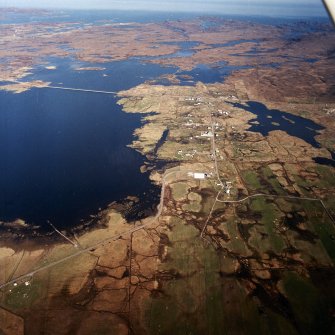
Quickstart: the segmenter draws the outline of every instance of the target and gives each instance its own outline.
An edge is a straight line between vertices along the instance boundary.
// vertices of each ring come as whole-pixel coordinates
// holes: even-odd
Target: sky
[[[19,7],[42,8],[96,9],[109,9],[132,10],[160,10],[158,11],[211,13],[230,14],[270,15],[297,16],[325,16],[326,12],[323,7],[321,0],[206,0],[113,0],[0,0],[0,7]]]

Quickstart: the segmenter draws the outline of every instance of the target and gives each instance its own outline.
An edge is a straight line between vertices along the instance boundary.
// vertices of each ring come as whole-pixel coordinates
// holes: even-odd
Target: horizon
[[[103,10],[115,10],[141,12],[139,11],[182,13],[193,13],[226,15],[263,16],[286,17],[327,17],[328,15],[323,5],[321,0],[299,0],[293,1],[289,0],[277,1],[279,0],[268,1],[262,0],[258,1],[254,0],[239,0],[235,1],[225,0],[212,0],[204,4],[204,3],[198,0],[193,1],[187,0],[178,2],[174,0],[165,1],[160,3],[154,0],[135,0],[123,1],[115,0],[111,1],[103,0],[88,0],[84,1],[73,0],[69,1],[63,0],[51,0],[46,3],[41,0],[0,0],[0,8],[40,9],[57,10],[92,10],[96,11]]]

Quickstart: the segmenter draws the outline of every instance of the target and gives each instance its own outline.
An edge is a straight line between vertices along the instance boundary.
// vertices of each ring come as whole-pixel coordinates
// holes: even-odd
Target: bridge
[[[98,93],[109,94],[116,95],[117,93],[118,92],[111,91],[97,90],[87,89],[75,88],[59,86],[44,86],[38,87],[37,85],[37,88],[44,88],[57,89],[61,90],[76,91],[87,92]]]
[[[43,89],[45,88],[63,90],[74,91],[85,92],[98,93],[115,95],[119,92],[112,91],[100,90],[89,89],[77,88],[60,86],[48,85],[38,85],[40,84],[29,86],[27,85],[31,83],[30,82],[26,82],[11,80],[6,81],[9,82],[17,84],[24,86],[27,86],[33,88],[38,88]]]

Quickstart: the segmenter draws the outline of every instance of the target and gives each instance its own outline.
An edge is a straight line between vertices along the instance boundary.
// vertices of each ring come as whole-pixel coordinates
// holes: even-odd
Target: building
[[[193,177],[196,179],[198,179],[202,180],[206,178],[206,174],[204,173],[193,173]]]
[[[213,133],[210,131],[206,131],[201,133],[201,137],[213,137]]]

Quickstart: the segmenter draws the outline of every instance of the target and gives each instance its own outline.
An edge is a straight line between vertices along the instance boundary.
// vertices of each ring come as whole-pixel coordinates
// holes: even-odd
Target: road
[[[212,115],[209,117],[211,118],[211,122],[212,134],[213,135],[211,143],[212,155],[214,161],[215,169],[216,176],[220,184],[221,188],[219,192],[218,192],[213,204],[206,221],[200,235],[201,238],[207,241],[203,236],[205,233],[206,228],[214,210],[216,204],[221,193],[223,189],[224,185],[220,177],[219,172],[217,158],[216,152],[215,133],[215,129]]]
[[[222,188],[224,186],[222,181],[220,178],[218,166],[216,151],[217,147],[216,149],[215,137],[216,137],[214,124],[212,114],[211,117],[211,123],[212,133],[213,135],[211,143],[212,149],[212,153],[214,161],[216,174],[218,180]]]
[[[141,225],[136,227],[132,229],[119,234],[112,237],[109,237],[103,240],[102,240],[95,244],[80,250],[72,254],[61,259],[48,264],[41,267],[37,269],[23,275],[17,277],[5,283],[0,285],[0,289],[1,289],[9,285],[11,285],[28,277],[31,277],[37,273],[45,270],[55,266],[73,258],[77,257],[80,255],[90,251],[90,250],[95,248],[106,242],[110,241],[114,241],[125,235],[132,233],[144,228],[144,227],[148,225],[148,224],[144,225]]]
[[[218,193],[212,206],[206,221],[200,235],[200,237],[206,240],[208,240],[203,237],[203,236],[205,232],[205,230],[212,215],[212,213],[214,209],[220,195],[222,191],[221,189]]]
[[[66,236],[60,231],[49,221],[48,220],[49,225],[54,229],[54,231],[64,238],[66,240],[71,243],[74,247],[78,247],[78,244],[74,242]]]
[[[244,198],[237,200],[218,200],[218,202],[225,203],[240,203],[245,201],[251,198],[260,197],[280,198],[296,199],[300,200],[319,201],[319,202],[322,200],[315,198],[303,197],[293,196],[275,195],[270,194],[256,193],[258,194],[254,194],[247,196]]]
[[[216,201],[223,203],[241,203],[251,198],[259,197],[280,198],[285,199],[304,200],[318,202],[321,204],[325,211],[328,216],[335,226],[335,221],[334,219],[327,208],[322,200],[318,198],[302,197],[296,196],[274,195],[268,194],[258,193],[256,194],[250,195],[238,200],[219,200],[219,199]]]
[[[92,249],[94,249],[107,242],[115,241],[124,236],[128,235],[152,225],[152,223],[158,220],[162,213],[164,205],[164,198],[166,186],[166,178],[173,174],[178,173],[187,174],[194,171],[182,171],[179,170],[175,171],[171,171],[165,174],[162,179],[162,184],[160,202],[158,206],[158,210],[155,216],[145,224],[140,225],[131,229],[125,231],[121,233],[104,239],[96,243],[85,248],[79,250],[72,254],[61,259],[45,265],[25,274],[14,278],[0,285],[0,290],[7,286],[12,285],[16,282],[19,282],[25,279],[25,278],[34,276],[35,274],[53,267],[57,265],[72,259],[90,251]]]
[[[319,202],[321,204],[331,221],[335,224],[334,218],[332,216],[322,200],[318,198],[303,197],[293,196],[287,196],[264,194],[260,193],[247,196],[244,198],[237,200],[220,200],[219,197],[223,189],[224,185],[221,179],[220,180],[217,158],[216,151],[215,134],[215,130],[213,117],[211,113],[211,127],[213,136],[211,141],[213,160],[214,160],[215,170],[216,176],[222,188],[218,193],[215,199],[209,214],[200,235],[201,238],[207,241],[204,237],[206,228],[208,224],[214,210],[215,206],[217,202],[225,203],[229,204],[230,203],[241,203],[251,198],[259,197],[280,198],[288,199],[303,200]]]

